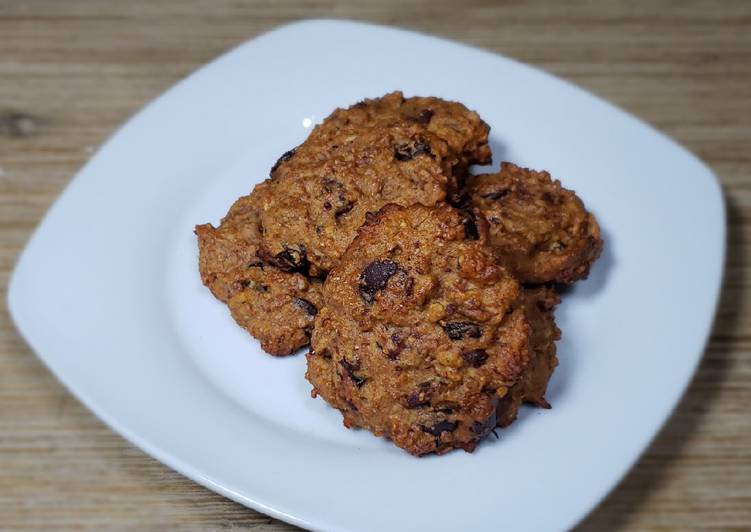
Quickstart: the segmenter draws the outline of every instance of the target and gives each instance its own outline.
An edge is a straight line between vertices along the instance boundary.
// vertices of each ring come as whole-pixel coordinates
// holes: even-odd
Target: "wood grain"
[[[122,121],[177,80],[234,45],[285,22],[308,17],[355,18],[402,26],[470,43],[544,68],[607,98],[673,136],[706,161],[722,180],[729,208],[727,273],[716,324],[700,369],[679,408],[632,472],[581,525],[581,530],[750,529],[751,523],[751,316],[749,312],[751,216],[751,1],[632,2],[618,1],[533,2],[474,0],[367,1],[305,0],[110,2],[75,0],[0,0],[0,284],[4,301],[8,274],[30,233],[73,174]],[[285,530],[292,528],[215,495],[157,463],[116,436],[66,392],[17,335],[4,306],[0,312],[0,529]],[[680,176],[675,176],[676,201],[680,201]]]

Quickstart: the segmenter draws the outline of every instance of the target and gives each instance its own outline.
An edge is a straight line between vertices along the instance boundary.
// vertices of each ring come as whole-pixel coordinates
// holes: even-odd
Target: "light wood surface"
[[[751,316],[749,310],[751,215],[751,1],[632,2],[598,1],[556,2],[403,0],[340,2],[335,0],[171,1],[0,0],[0,284],[3,303],[0,307],[0,529],[285,530],[292,528],[213,494],[156,462],[115,435],[66,392],[34,355],[12,326],[4,303],[8,274],[31,231],[74,173],[121,122],[176,81],[229,48],[288,20],[313,17],[345,17],[398,25],[470,43],[544,68],[607,98],[674,137],[705,160],[719,176],[727,195],[729,219],[727,270],[717,321],[701,367],[679,408],[632,472],[582,524],[583,530],[751,529]],[[681,201],[680,176],[675,176],[675,202]],[[55,281],[54,262],[49,264],[51,282]]]

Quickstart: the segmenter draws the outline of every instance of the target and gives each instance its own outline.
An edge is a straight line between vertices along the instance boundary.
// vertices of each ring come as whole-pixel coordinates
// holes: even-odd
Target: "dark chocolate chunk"
[[[468,364],[476,368],[480,367],[487,361],[488,355],[486,351],[482,349],[475,350],[462,352],[462,356]]]
[[[293,301],[294,306],[306,313],[307,315],[312,317],[317,315],[318,311],[317,307],[307,300],[303,298],[299,298],[295,297]]]
[[[320,356],[324,358],[325,359],[331,359],[331,353],[329,349],[325,348],[320,351],[321,352],[316,352],[311,350],[310,354],[313,356]]]
[[[337,219],[351,211],[354,206],[354,203],[350,201],[346,201],[343,205],[339,206],[335,211],[335,216]]]
[[[506,196],[510,191],[509,189],[500,189],[483,195],[482,194],[482,198],[487,199],[495,200],[499,200]]]
[[[244,279],[239,281],[238,282],[240,286],[244,289],[250,288],[259,292],[264,293],[268,291],[268,287],[264,285],[248,279]]]
[[[360,369],[360,365],[359,361],[354,362],[356,363],[349,362],[346,358],[342,358],[339,362],[346,371],[348,375],[353,381],[357,387],[361,387],[367,380],[368,378],[357,375],[356,372]]]
[[[434,436],[439,437],[444,432],[452,432],[458,427],[458,422],[453,421],[443,420],[431,426],[420,426],[421,430],[430,434]]]
[[[428,124],[434,114],[433,110],[429,108],[425,108],[415,117],[415,121],[421,124]]]
[[[293,157],[295,153],[297,148],[293,148],[282,155],[276,162],[272,167],[269,174],[272,179],[274,174],[281,164],[289,160]]]
[[[407,395],[405,402],[406,408],[411,409],[429,405],[431,401],[430,392],[431,386],[430,382],[424,382],[419,385],[418,390],[414,391]]]
[[[463,222],[465,233],[465,237],[469,240],[479,240],[480,237],[475,216],[471,211],[466,211],[464,214]]]
[[[285,246],[284,250],[273,257],[271,262],[279,268],[285,271],[297,271],[306,274],[309,266],[306,254],[306,250],[305,246],[301,244],[299,250],[297,249]]]
[[[555,308],[555,304],[550,302],[550,301],[542,299],[541,299],[536,302],[538,309],[544,312],[550,311],[554,309]]]
[[[406,399],[406,408],[411,409],[423,406],[426,406],[430,404],[430,399],[425,392],[421,392],[413,392],[408,395]]]
[[[432,155],[432,154],[429,144],[421,140],[414,140],[414,141],[396,144],[394,147],[394,157],[400,161],[408,161],[420,155],[426,154],[427,155]]]
[[[476,421],[474,421],[470,427],[471,432],[472,432],[479,435],[485,433],[487,430],[487,424],[482,422]]]
[[[396,360],[399,356],[399,354],[403,351],[404,347],[404,341],[400,333],[394,333],[391,335],[391,339],[394,344],[394,347],[386,351],[387,357],[392,360]]]
[[[460,340],[465,337],[478,338],[482,335],[480,327],[476,324],[469,322],[448,322],[443,327],[445,332],[451,340]]]
[[[371,304],[374,300],[376,292],[385,288],[388,281],[398,270],[398,264],[389,260],[382,260],[370,263],[363,271],[360,276],[360,284],[359,289],[361,297],[366,303]]]
[[[562,199],[560,196],[556,196],[552,194],[548,191],[544,191],[542,194],[542,197],[545,202],[552,205],[559,205],[562,203]]]

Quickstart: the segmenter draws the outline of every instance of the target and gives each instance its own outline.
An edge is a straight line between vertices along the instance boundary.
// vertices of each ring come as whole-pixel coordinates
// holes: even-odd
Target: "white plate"
[[[158,98],[124,126],[80,172],[48,214],[21,257],[10,286],[9,306],[20,330],[42,359],[76,396],[119,433],[161,461],[207,487],[258,510],[304,527],[332,530],[483,530],[550,530],[572,527],[617,483],[663,424],[690,380],[708,337],[719,290],[724,254],[724,206],[721,191],[710,170],[688,152],[648,126],[586,92],[532,68],[492,54],[423,35],[350,22],[316,21],[288,25],[248,42],[205,67]],[[606,250],[587,281],[578,284],[556,313],[565,338],[559,343],[560,364],[549,389],[550,411],[527,409],[499,439],[482,444],[474,454],[454,452],[442,457],[414,458],[366,432],[343,429],[340,415],[309,395],[302,356],[279,359],[266,356],[199,282],[193,225],[220,219],[232,201],[265,177],[277,156],[306,138],[310,125],[337,107],[399,88],[409,94],[436,95],[465,102],[491,123],[494,157],[548,170],[578,192],[601,221]]]

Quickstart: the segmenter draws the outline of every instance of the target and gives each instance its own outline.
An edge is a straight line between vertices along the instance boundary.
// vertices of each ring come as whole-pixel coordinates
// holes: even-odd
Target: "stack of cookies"
[[[469,166],[490,164],[489,128],[477,114],[459,103],[424,97],[406,98],[397,92],[335,111],[298,147],[282,155],[270,171],[270,177],[234,203],[218,228],[208,224],[197,226],[201,280],[219,300],[227,304],[234,319],[272,355],[289,355],[310,344],[307,374],[313,391],[342,413],[345,426],[367,429],[415,455],[446,452],[456,447],[470,451],[496,427],[511,424],[524,401],[549,409],[544,396],[549,379],[557,363],[555,341],[561,337],[552,313],[560,300],[557,288],[585,278],[603,248],[597,223],[576,195],[543,173],[503,163],[498,174],[470,175]]]

